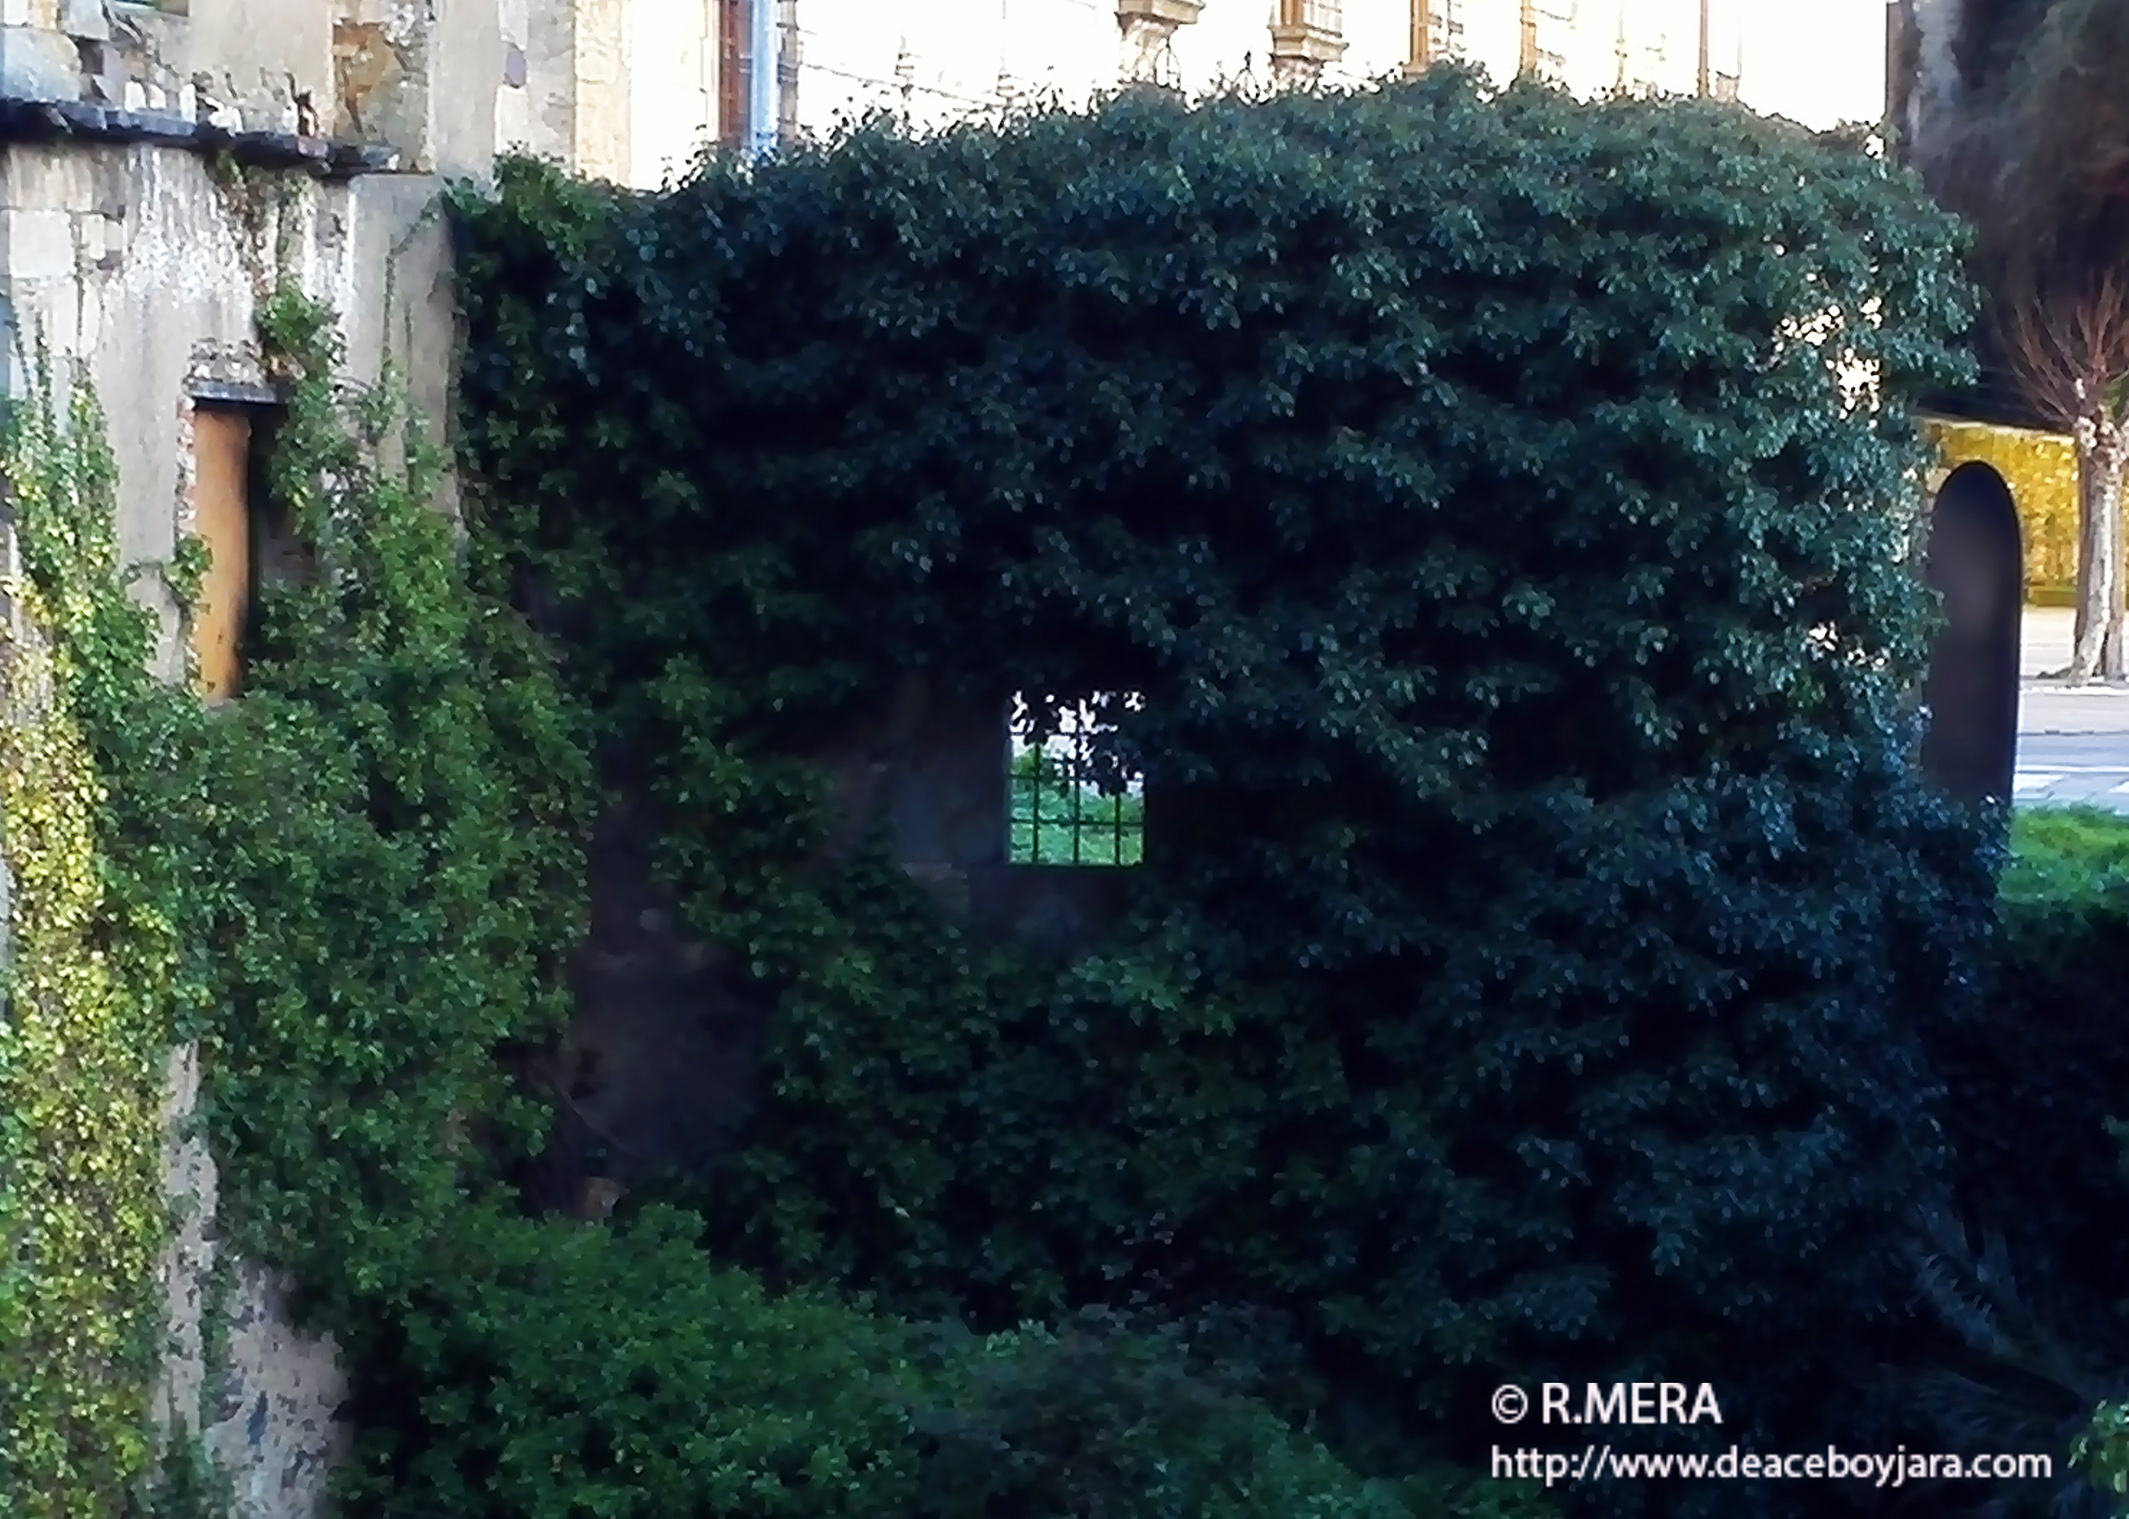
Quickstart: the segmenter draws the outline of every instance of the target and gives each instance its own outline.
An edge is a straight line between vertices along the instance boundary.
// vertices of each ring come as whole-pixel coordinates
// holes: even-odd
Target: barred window
[[[1008,863],[1031,865],[1136,866],[1144,857],[1144,777],[1127,767],[1114,744],[1116,710],[1135,711],[1143,706],[1140,693],[1100,693],[1075,703],[1015,693],[1010,720]]]

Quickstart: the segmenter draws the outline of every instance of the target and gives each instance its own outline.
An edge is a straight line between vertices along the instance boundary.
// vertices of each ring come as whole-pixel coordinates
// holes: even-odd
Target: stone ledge
[[[166,146],[201,154],[224,153],[241,165],[269,168],[301,168],[325,179],[346,179],[368,174],[395,172],[400,168],[399,154],[388,148],[286,132],[229,130],[172,113],[116,109],[84,102],[58,102],[0,98],[0,145],[16,142],[86,141],[120,144],[143,143]]]
[[[1136,20],[1146,20],[1178,25],[1192,24],[1197,20],[1203,8],[1204,0],[1118,0],[1116,12],[1119,23],[1123,24]]]
[[[272,406],[282,404],[286,398],[272,386],[239,381],[195,380],[188,387],[189,395],[197,402],[253,406]]]

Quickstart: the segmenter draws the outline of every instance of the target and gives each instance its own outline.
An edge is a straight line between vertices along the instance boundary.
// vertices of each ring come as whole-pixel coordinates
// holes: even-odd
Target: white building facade
[[[619,182],[651,188],[684,171],[707,142],[756,143],[831,132],[840,121],[883,110],[925,130],[1039,99],[1078,106],[1119,85],[1148,82],[1197,96],[1226,82],[1355,84],[1459,58],[1500,81],[1533,72],[1585,95],[1617,90],[1716,95],[1817,127],[1880,119],[1885,107],[1885,0],[1498,0],[575,0],[574,5],[504,0],[506,43],[531,60],[497,99],[497,138]]]

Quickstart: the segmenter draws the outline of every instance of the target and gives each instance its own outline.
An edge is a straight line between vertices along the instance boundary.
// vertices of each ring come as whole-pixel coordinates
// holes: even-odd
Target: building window
[[[1438,61],[1462,59],[1465,55],[1465,32],[1463,18],[1463,0],[1412,0],[1410,57],[1407,66],[1407,73],[1418,74]]]
[[[717,20],[716,57],[717,82],[716,103],[716,139],[721,146],[737,146],[746,141],[750,90],[752,5],[757,0],[715,0]]]
[[[727,148],[750,144],[752,129],[756,6],[774,6],[772,55],[765,66],[772,70],[775,85],[774,134],[779,141],[791,141],[797,134],[801,34],[795,0],[710,0],[715,20],[713,93],[715,142]]]
[[[1134,866],[1144,863],[1144,777],[1126,765],[1114,744],[1114,712],[1140,710],[1143,698],[1137,693],[1102,693],[1073,704],[1051,698],[1031,700],[1023,692],[1014,696],[1010,722],[1008,863],[1021,865]]]
[[[1320,80],[1324,67],[1337,63],[1347,50],[1342,34],[1341,8],[1337,0],[1280,0],[1271,34],[1270,64],[1274,83],[1282,87]]]
[[[1280,0],[1280,23],[1282,27],[1300,29],[1336,36],[1342,35],[1341,0]]]
[[[199,683],[210,701],[236,696],[242,687],[244,642],[255,591],[253,544],[254,419],[248,407],[196,405],[193,413],[195,533],[210,557],[192,618],[192,641]]]

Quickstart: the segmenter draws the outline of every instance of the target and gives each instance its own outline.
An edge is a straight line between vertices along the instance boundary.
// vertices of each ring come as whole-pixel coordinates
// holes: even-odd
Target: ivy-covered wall
[[[108,457],[98,441],[77,449],[64,434],[96,436],[103,420],[84,395],[56,415],[48,384],[11,420],[6,445],[10,558],[30,571],[10,588],[4,723],[0,728],[0,831],[9,871],[6,1018],[0,1022],[0,1337],[7,1396],[0,1403],[0,1469],[10,1517],[120,1511],[146,1462],[150,1388],[159,1369],[161,1323],[153,1287],[168,1228],[161,1164],[163,1059],[172,1039],[177,928],[146,905],[119,899],[106,876],[100,778],[82,709],[81,683],[107,677],[101,644],[68,640],[119,592]]]
[[[15,1125],[0,1136],[0,1190],[15,1206],[0,1300],[0,1365],[49,1365],[49,1376],[0,1391],[0,1514],[117,1514],[152,1445],[173,1429],[183,1456],[197,1435],[223,1465],[245,1519],[314,1513],[345,1432],[333,1416],[346,1391],[333,1338],[299,1317],[282,1264],[238,1240],[241,1213],[206,1131],[219,1083],[204,964],[227,946],[199,919],[205,892],[234,878],[233,860],[193,832],[203,811],[250,816],[244,765],[225,765],[190,718],[184,598],[198,586],[193,419],[203,397],[273,397],[290,355],[257,325],[274,300],[308,288],[348,299],[341,369],[374,376],[387,363],[415,407],[440,420],[451,376],[453,312],[435,181],[405,177],[339,186],[208,162],[170,148],[12,145],[4,157],[12,207],[68,229],[70,250],[101,249],[99,257],[11,261],[7,293],[21,339],[8,454],[10,513],[26,563],[21,679],[35,682],[40,639],[54,651],[57,716],[21,720],[3,846],[25,884],[10,903],[18,943],[77,966],[58,984],[48,1022],[15,1021],[22,1043],[2,1075]],[[67,1357],[46,1353],[79,1323],[102,1326]],[[113,982],[103,993],[77,985],[102,955]],[[40,350],[49,364],[48,389],[33,384]],[[74,1170],[39,1162],[47,1145]]]
[[[380,1302],[407,1293],[515,1122],[498,1050],[540,1037],[552,1021],[580,876],[567,788],[578,771],[564,709],[544,694],[540,661],[499,616],[462,590],[451,521],[434,510],[439,456],[416,439],[399,470],[375,463],[394,414],[378,401],[353,410],[341,390],[342,346],[328,313],[283,288],[261,310],[262,354],[286,397],[273,480],[315,562],[315,575],[271,590],[257,610],[245,698],[215,710],[154,674],[155,618],[127,594],[115,541],[117,477],[91,390],[74,389],[64,432],[49,421],[52,395],[31,395],[16,414],[14,496],[33,613],[61,671],[58,737],[30,746],[17,798],[58,799],[58,849],[37,813],[8,816],[10,853],[29,888],[14,895],[23,978],[73,956],[46,1041],[9,1054],[13,1152],[4,1171],[17,1228],[64,1230],[17,1235],[5,1301],[33,1308],[8,1353],[74,1335],[78,1365],[54,1356],[52,1380],[7,1403],[10,1501],[28,1516],[122,1512],[143,1493],[150,1391],[161,1349],[154,1254],[168,1239],[160,1159],[164,1062],[173,1045],[196,1049],[206,1097],[196,1113],[214,1162],[213,1224],[193,1406],[171,1409],[173,1461],[191,1461],[199,1431],[243,1513],[283,1513],[322,1494],[324,1447],[289,1442],[288,1418],[332,1414],[339,1387],[307,1389],[324,1407],[287,1410],[288,1360],[243,1365],[234,1355],[248,1328],[255,1349],[285,1350],[290,1328],[331,1336],[359,1365]],[[293,1283],[286,1317],[228,1295],[247,1279]],[[107,1347],[44,1315],[70,1308],[131,1338]],[[87,1169],[79,1175],[31,1163],[47,1144]],[[67,1115],[90,1095],[108,1108],[93,1126]],[[196,588],[183,560],[170,570],[182,607]],[[83,1394],[109,1382],[108,1406]]]
[[[1709,1361],[1754,1368],[1739,1418],[1795,1431],[1826,1415],[1826,1355],[1889,1331],[1906,1296],[1896,1220],[1943,1179],[1922,1029],[1964,996],[1988,889],[1977,834],[1911,776],[1907,702],[1923,656],[1927,606],[1904,562],[1930,452],[1912,416],[1843,404],[1844,361],[1878,359],[1895,400],[1961,377],[1959,234],[1908,178],[1861,151],[1700,103],[1579,106],[1537,89],[1490,99],[1453,73],[1378,92],[1185,109],[1146,100],[914,142],[875,127],[751,172],[715,162],[670,196],[614,198],[514,164],[498,201],[465,201],[468,437],[483,582],[528,611],[593,715],[604,782],[657,822],[657,865],[685,925],[773,1015],[741,1143],[693,1188],[714,1250],[771,1278],[874,1292],[891,1308],[996,1325],[1124,1299],[1179,1317],[1238,1302],[1276,1315],[1343,1390],[1339,1419],[1462,1450],[1488,1432],[1479,1394],[1509,1368],[1606,1377]],[[1122,922],[1095,954],[1061,965],[944,918],[883,837],[836,869],[822,851],[845,814],[817,757],[913,673],[976,706],[1011,693],[1144,692],[1113,746],[1146,779],[1149,848]]]
[[[308,567],[261,595],[244,699],[211,712],[150,672],[158,626],[121,588],[110,456],[88,386],[19,413],[15,473],[54,504],[19,524],[67,717],[20,754],[73,798],[72,873],[15,892],[23,942],[103,950],[113,973],[64,994],[142,1014],[110,1061],[148,1073],[173,1041],[196,1048],[221,1247],[282,1277],[294,1323],[338,1346],[356,1438],[337,1495],[355,1518],[867,1519],[1096,1511],[1363,1519],[1529,1512],[1529,1494],[1483,1480],[1500,1380],[1712,1380],[1723,1389],[1723,1442],[1793,1449],[1905,1432],[1845,1369],[1913,1349],[1911,1210],[1959,1199],[1935,1053],[1976,1004],[1993,892],[1991,835],[1915,775],[1913,707],[1930,610],[1909,562],[1932,450],[1904,399],[1964,378],[1959,230],[1880,157],[1707,102],[1587,103],[1440,74],[1383,90],[1182,106],[1143,98],[914,140],[874,124],[761,167],[714,161],[671,195],[622,196],[525,162],[454,203],[465,317],[462,519],[436,512],[446,459],[377,392],[347,391],[343,334],[271,259],[259,268],[256,360],[283,405],[271,479]],[[1101,750],[1146,778],[1147,845],[1098,937],[1043,945],[996,911],[1014,866],[924,848],[881,746],[912,690],[971,732],[1012,694],[1142,693]],[[627,911],[756,1019],[724,1134],[676,1174],[644,1173],[610,1229],[530,1215],[604,914]],[[127,1340],[82,1373],[115,1390],[103,1416],[13,1404],[36,1518],[212,1499],[196,1462],[149,1487]],[[1594,1508],[1776,1513],[1784,1495],[1617,1485],[1574,1500]],[[6,1226],[83,1206],[13,1129]],[[15,1249],[0,1311],[22,1316],[51,1251]],[[638,853],[615,900],[597,857],[615,839]],[[1854,406],[1845,379],[1874,363],[1891,404]],[[143,1095],[111,1165],[149,1154]],[[83,1291],[141,1301],[134,1275],[89,1273]],[[187,603],[200,565],[172,552],[172,595]],[[70,1081],[66,1054],[0,1077]]]

